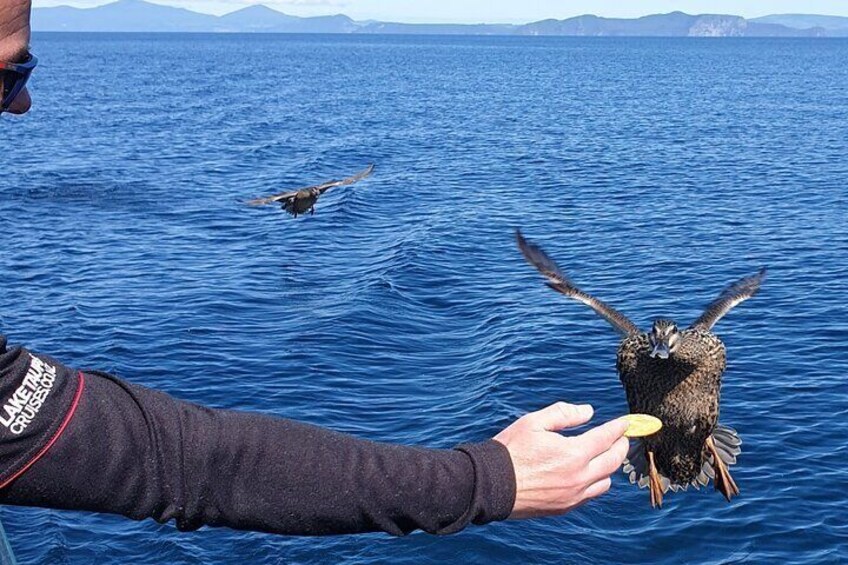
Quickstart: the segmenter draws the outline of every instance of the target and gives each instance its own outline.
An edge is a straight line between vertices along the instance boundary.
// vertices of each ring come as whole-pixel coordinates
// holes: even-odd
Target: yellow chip
[[[629,438],[649,436],[659,431],[662,427],[662,421],[653,416],[645,414],[629,414],[622,417],[629,422],[629,426],[624,435]]]

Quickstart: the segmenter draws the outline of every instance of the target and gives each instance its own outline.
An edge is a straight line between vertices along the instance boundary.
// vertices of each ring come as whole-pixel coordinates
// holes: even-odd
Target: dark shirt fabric
[[[378,443],[294,421],[251,413],[204,408],[96,371],[73,371],[51,358],[16,347],[7,349],[5,337],[0,338],[0,504],[8,504],[113,513],[136,519],[174,520],[180,530],[193,530],[205,525],[285,534],[318,535],[382,531],[399,536],[417,529],[437,534],[454,533],[469,525],[507,519],[515,500],[515,477],[508,450],[496,441],[463,445],[446,451]]]

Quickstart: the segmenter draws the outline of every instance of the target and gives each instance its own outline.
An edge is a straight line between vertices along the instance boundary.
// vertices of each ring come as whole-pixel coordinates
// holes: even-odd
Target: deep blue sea
[[[489,438],[522,414],[558,400],[593,403],[598,423],[628,411],[615,369],[616,334],[587,308],[548,290],[515,249],[514,227],[544,246],[579,284],[646,326],[662,315],[686,326],[729,283],[767,264],[771,272],[760,294],[731,312],[715,328],[728,347],[720,420],[740,431],[744,450],[732,472],[743,493],[730,504],[711,489],[669,495],[661,512],[650,509],[648,495],[617,475],[610,493],[564,517],[475,527],[448,538],[424,534],[299,538],[210,529],[181,534],[172,526],[102,515],[4,507],[0,511],[13,547],[22,563],[665,563],[838,563],[848,561],[848,44],[847,40],[36,34],[32,48],[42,61],[31,82],[36,106],[25,119],[2,117],[0,200],[0,333],[72,365],[103,369],[193,402],[295,418],[375,440],[439,447]],[[291,218],[276,208],[248,208],[245,199],[349,175],[375,162],[373,178],[326,194],[313,217]]]

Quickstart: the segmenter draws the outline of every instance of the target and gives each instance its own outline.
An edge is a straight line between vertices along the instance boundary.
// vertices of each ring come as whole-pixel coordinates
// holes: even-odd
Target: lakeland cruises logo
[[[55,367],[30,354],[31,360],[29,369],[21,384],[0,410],[0,424],[10,430],[12,434],[18,435],[22,433],[32,421],[38,413],[52,389],[56,378],[56,371]]]

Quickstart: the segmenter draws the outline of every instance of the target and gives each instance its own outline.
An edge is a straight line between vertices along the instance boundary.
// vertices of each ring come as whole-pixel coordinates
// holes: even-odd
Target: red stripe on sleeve
[[[0,485],[0,489],[5,487],[16,479],[29,469],[34,464],[52,447],[65,430],[72,418],[76,410],[83,392],[85,381],[84,373],[79,372],[79,384],[70,408],[61,425],[54,434],[48,443],[24,466]]]

